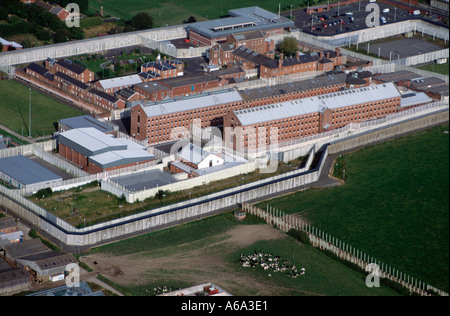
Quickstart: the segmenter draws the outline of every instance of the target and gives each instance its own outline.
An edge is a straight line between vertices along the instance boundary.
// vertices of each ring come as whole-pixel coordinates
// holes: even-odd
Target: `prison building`
[[[84,83],[88,83],[94,80],[94,72],[91,71],[67,59],[62,59],[57,61],[51,58],[47,58],[44,63],[45,67],[52,73],[61,72],[75,79]]]
[[[29,272],[34,279],[42,281],[53,281],[64,280],[67,265],[77,263],[77,260],[70,254],[51,250],[43,244],[41,240],[37,239],[30,239],[22,242],[5,245],[2,247],[8,260],[18,267],[24,269]]]
[[[88,90],[89,86],[86,84],[64,73],[57,71],[53,76],[53,80],[54,78],[53,84],[63,91],[67,92],[73,95],[82,99],[88,99]]]
[[[251,107],[287,101],[335,92],[345,89],[348,75],[342,72],[337,73],[325,74],[313,78],[299,81],[295,81],[277,85],[261,87],[253,89],[245,89],[239,91],[242,97],[246,103],[247,107]]]
[[[222,87],[228,84],[228,80],[223,79],[207,73],[198,73],[187,76],[175,77],[157,81],[141,83],[134,86],[134,90],[150,101],[157,101],[169,98],[199,94],[215,88]]]
[[[191,143],[186,146],[185,145],[177,155],[179,161],[171,162],[169,166],[169,170],[175,173],[187,173],[191,177],[196,177],[195,170],[209,168],[223,165],[225,162],[221,155],[215,154],[205,150],[199,146],[198,146]]]
[[[159,58],[155,61],[149,62],[141,65],[141,72],[148,72],[156,74],[155,78],[158,78],[158,80],[163,79],[178,77],[183,75],[184,63],[176,61],[166,60],[167,59],[161,60]]]
[[[137,84],[142,83],[142,79],[139,75],[135,74],[136,75],[131,75],[100,80],[93,82],[92,84],[96,89],[104,92],[110,94],[112,94],[120,90],[125,88],[132,87]]]
[[[156,101],[142,104],[131,109],[131,134],[139,140],[149,137],[149,143],[154,144],[170,141],[170,131],[177,128],[181,130],[190,128],[193,118],[200,120],[202,127],[212,126],[223,127],[223,117],[229,112],[269,104],[314,96],[339,91],[345,89],[347,74],[341,72],[336,74],[322,75],[311,79],[272,86],[261,87],[253,89],[237,90],[233,94],[238,93],[240,98],[234,97],[230,104],[223,103],[215,105],[211,95],[215,95],[206,93],[191,96],[182,102],[183,98],[172,98],[162,101]],[[158,94],[160,82],[146,84],[149,93]],[[224,89],[216,95],[224,96],[224,91],[229,93],[232,89]],[[186,107],[180,105],[189,100],[190,105]],[[142,84],[134,88],[141,90]],[[170,90],[164,90],[170,95]],[[225,102],[226,98],[219,98]]]
[[[72,117],[62,119],[58,121],[58,131],[61,132],[67,131],[72,129],[85,128],[90,127],[95,128],[101,132],[107,134],[111,134],[115,131],[118,130],[118,126],[109,122],[101,121],[89,115],[84,115],[80,116]]]
[[[62,181],[62,177],[47,169],[29,158],[22,155],[15,156],[0,158],[0,179],[12,186],[20,189],[35,186],[50,186],[55,183]]]
[[[83,170],[92,174],[115,169],[147,163],[155,159],[154,155],[147,152],[144,147],[132,141],[121,138],[115,138],[111,135],[107,135],[92,127],[84,128],[74,129],[58,134],[58,151],[61,156],[80,166]]]
[[[29,289],[31,285],[32,279],[25,269],[14,267],[9,264],[0,256],[0,295],[9,295],[15,293],[24,291]]]
[[[228,13],[230,17],[219,19],[193,23],[188,25],[189,37],[189,42],[199,46],[212,46],[219,42],[225,42],[228,36],[234,33],[248,31],[260,31],[265,32],[267,36],[278,34],[282,34],[283,30],[289,30],[295,27],[295,23],[291,20],[255,6],[240,9],[230,10]]]
[[[255,149],[262,146],[294,140],[339,128],[354,122],[360,122],[381,117],[398,112],[401,106],[401,94],[393,83],[355,89],[351,89],[323,95],[278,103],[247,109],[232,111],[224,117],[224,128],[230,127],[236,132],[225,137],[231,137],[224,140],[228,145],[232,143],[234,149],[240,151],[244,149]]]
[[[149,144],[155,144],[165,142],[176,139],[182,138],[182,133],[190,130],[193,124],[202,128],[222,125],[222,118],[227,113],[242,106],[242,98],[236,89],[224,89],[185,97],[181,97],[160,101],[147,103],[134,106],[131,110],[131,134],[138,140],[148,139]]]
[[[273,56],[273,52],[275,48],[274,41],[265,37],[264,33],[258,30],[254,31],[244,32],[238,33],[234,33],[228,36],[225,43],[218,43],[211,48],[209,54],[209,64],[221,66],[227,65],[233,61],[233,56],[232,52],[241,47],[245,47],[251,51],[259,54]]]
[[[27,66],[24,69],[26,73],[27,74],[33,77],[42,81],[52,81],[53,79],[53,74],[50,73],[49,70],[42,66],[36,63],[32,62]]]

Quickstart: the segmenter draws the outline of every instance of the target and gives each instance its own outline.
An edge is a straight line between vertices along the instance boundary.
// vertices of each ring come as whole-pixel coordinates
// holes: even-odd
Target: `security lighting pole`
[[[31,138],[31,88],[29,88],[29,138]]]

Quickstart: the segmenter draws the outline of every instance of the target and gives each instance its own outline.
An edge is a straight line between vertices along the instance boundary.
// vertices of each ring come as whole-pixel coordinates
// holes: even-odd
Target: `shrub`
[[[308,235],[306,232],[295,229],[290,229],[287,234],[302,243],[306,245],[311,245],[311,243]]]

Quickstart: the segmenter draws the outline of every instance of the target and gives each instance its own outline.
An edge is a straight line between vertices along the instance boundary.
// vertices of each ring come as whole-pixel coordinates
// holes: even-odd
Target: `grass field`
[[[28,136],[29,120],[29,111],[30,93],[28,87],[14,80],[1,80],[0,85],[0,123],[17,133]],[[54,125],[59,119],[81,115],[84,113],[41,93],[32,88],[31,93],[32,114],[31,117],[31,133],[32,137],[49,135],[56,131]]]
[[[450,70],[448,62],[447,64],[443,64],[439,65],[434,63],[432,64],[430,64],[418,67],[420,69],[434,72],[445,75],[449,75],[449,70]]]
[[[152,288],[163,285],[176,288],[186,287],[205,282],[212,282],[228,291],[233,295],[252,296],[265,295],[274,296],[281,295],[286,296],[295,295],[304,296],[331,295],[335,296],[354,295],[366,296],[379,295],[399,295],[393,290],[383,286],[379,288],[368,288],[365,284],[365,275],[351,269],[328,257],[320,251],[310,246],[306,246],[266,224],[257,224],[260,220],[251,218],[248,222],[238,223],[230,212],[213,217],[137,237],[94,249],[82,255],[90,267],[114,284],[119,290],[128,295],[153,295]],[[255,250],[273,254],[290,261],[298,267],[306,267],[306,275],[294,279],[281,272],[273,272],[270,277],[262,268],[244,268],[239,261],[241,253],[252,254]]]
[[[259,204],[264,210],[267,204],[291,214],[298,214],[326,232],[354,246],[387,264],[447,292],[449,288],[449,142],[448,125],[446,125],[367,148],[342,156],[339,161],[339,167],[345,166],[346,185],[335,188],[299,192]]]
[[[239,1],[235,0],[221,1],[175,0],[164,0],[160,1],[152,0],[131,0],[127,1],[115,0],[91,0],[89,5],[92,9],[99,10],[103,5],[104,15],[109,14],[113,16],[128,20],[136,14],[140,12],[147,12],[153,19],[155,27],[160,27],[168,25],[176,25],[181,24],[191,16],[195,17],[197,21],[215,19],[228,14],[228,10],[239,8],[253,6],[258,6],[273,12],[278,12],[278,3],[281,3],[281,7],[290,6],[292,2],[285,1],[255,0]]]

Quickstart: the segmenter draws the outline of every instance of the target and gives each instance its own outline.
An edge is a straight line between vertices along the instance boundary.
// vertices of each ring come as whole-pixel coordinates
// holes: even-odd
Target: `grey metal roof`
[[[72,117],[59,120],[60,123],[63,124],[72,129],[74,129],[90,127],[96,128],[98,130],[103,133],[113,131],[114,129],[113,127],[105,123],[100,121],[89,115],[84,115],[82,116]]]
[[[242,101],[241,95],[234,89],[224,89],[185,97],[181,97],[162,101],[152,102],[142,105],[147,117],[152,117],[169,114],[193,110],[211,106],[235,102]]]
[[[287,18],[281,17],[273,13],[255,6],[241,9],[230,10],[229,13],[232,17],[225,18],[194,23],[188,25],[189,29],[210,39],[223,37],[238,32],[259,30],[261,31],[279,28],[295,27],[295,23]]]
[[[133,149],[131,150],[124,150],[112,151],[89,157],[89,160],[94,163],[98,166],[104,168],[108,168],[126,165],[155,159],[155,156],[142,149]]]
[[[26,157],[21,155],[3,158],[0,159],[0,172],[17,181],[24,185],[29,185],[33,184],[46,183],[57,181],[63,179],[61,177]]]
[[[302,91],[306,91],[315,89],[323,87],[327,87],[335,85],[345,85],[347,75],[343,72],[341,73],[318,76],[310,79],[285,83],[272,86],[259,87],[259,88],[241,90],[239,91],[244,100],[248,101],[268,97],[270,97],[292,93]]]
[[[92,127],[75,129],[74,129],[58,134],[58,142],[70,148],[87,157],[97,155],[105,152],[117,150],[123,150],[127,149],[127,145],[122,143],[117,142],[111,135],[107,135]]]
[[[159,170],[149,170],[145,171],[139,172],[127,175],[123,175],[111,178],[111,181],[120,185],[130,190],[135,191],[140,191],[145,189],[149,189],[177,182],[178,180],[167,172],[163,172]]]
[[[400,106],[403,107],[407,107],[422,104],[427,103],[432,101],[433,100],[429,97],[423,92],[413,92],[411,93],[403,94],[401,100]]]
[[[302,115],[316,113],[325,108],[336,109],[350,106],[368,102],[372,102],[395,97],[400,97],[400,94],[396,87],[393,83],[387,83],[374,86],[348,90],[306,98],[289,101],[241,110],[233,111],[243,126],[251,125],[270,121],[279,120]]]

